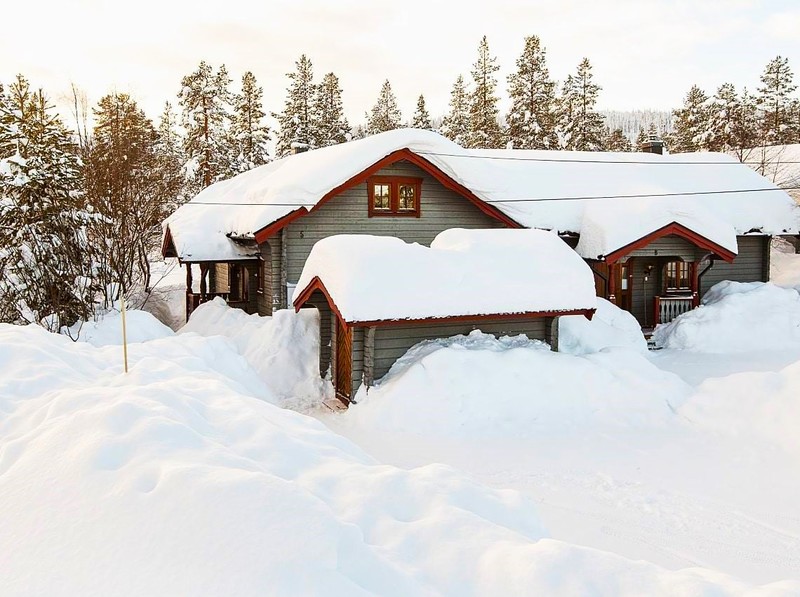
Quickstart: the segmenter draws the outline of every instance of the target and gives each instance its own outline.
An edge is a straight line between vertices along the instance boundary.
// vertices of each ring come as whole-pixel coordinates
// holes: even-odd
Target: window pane
[[[373,188],[374,193],[373,196],[373,209],[390,210],[390,186],[387,184],[375,184]]]
[[[416,211],[416,205],[415,186],[411,185],[399,185],[399,202],[398,209],[401,211]]]

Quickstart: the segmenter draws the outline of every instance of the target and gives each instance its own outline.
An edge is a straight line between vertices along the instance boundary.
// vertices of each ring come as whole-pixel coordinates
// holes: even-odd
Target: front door
[[[336,370],[335,388],[337,396],[346,403],[349,403],[352,390],[352,328],[342,323],[337,316],[336,321]]]
[[[616,281],[617,295],[617,305],[621,308],[630,312],[632,308],[632,302],[631,297],[632,293],[633,273],[633,264],[629,261],[622,263],[616,268],[618,277]]]

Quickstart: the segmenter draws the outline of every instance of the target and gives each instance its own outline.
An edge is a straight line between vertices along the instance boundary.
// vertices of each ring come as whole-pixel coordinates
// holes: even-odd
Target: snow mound
[[[186,325],[180,330],[179,334],[195,333],[204,336],[226,336],[235,345],[237,350],[270,388],[282,406],[301,411],[320,406],[323,399],[332,395],[332,385],[319,376],[319,317],[317,309],[303,309],[296,313],[292,310],[278,310],[270,317],[263,317],[256,314],[251,315],[239,309],[231,308],[219,297],[194,310]]]
[[[795,249],[793,245],[785,240],[778,238],[774,238],[772,242],[772,249],[770,257],[770,281],[779,286],[800,288],[800,254],[795,253]]]
[[[254,399],[258,378],[226,338],[183,334],[132,346],[132,372],[123,376],[117,361],[118,347],[93,347],[35,328],[0,325],[0,493],[3,497],[3,515],[0,519],[0,551],[3,555],[2,595],[225,595],[438,596],[534,594],[623,597],[689,594],[698,596],[791,595],[798,583],[782,583],[756,588],[726,576],[697,569],[675,571],[546,538],[531,501],[517,492],[487,489],[442,465],[430,465],[408,471],[380,464],[312,418]],[[518,349],[546,353],[536,346],[495,351],[461,350],[462,354],[506,354]]]
[[[559,352],[579,355],[596,352],[609,347],[624,347],[643,352],[647,352],[647,343],[642,333],[639,323],[631,313],[619,308],[608,301],[597,297],[597,309],[591,321],[582,316],[564,316],[559,319],[558,346]]]
[[[682,349],[710,353],[734,353],[761,350],[774,350],[800,347],[800,292],[791,288],[782,288],[770,283],[753,282],[747,283],[724,281],[711,288],[706,294],[700,307],[682,315],[670,323],[658,326],[653,334],[657,345],[666,348]]]
[[[755,439],[777,445],[800,459],[800,435],[796,432],[800,424],[800,361],[777,372],[760,372],[742,373],[707,381],[700,386],[698,392],[681,407],[680,413],[693,422],[720,433],[736,436],[745,442]]]
[[[123,345],[121,313],[114,311],[106,314],[98,322],[87,322],[74,326],[68,330],[64,330],[65,334],[94,346]],[[128,344],[139,343],[172,336],[174,332],[150,313],[138,310],[128,310],[126,314],[126,332]]]
[[[361,387],[356,397],[357,405],[351,407],[345,415],[353,424],[381,429],[457,438],[498,437],[526,437],[557,432],[585,426],[598,426],[661,425],[672,420],[674,411],[691,389],[676,376],[659,370],[636,351],[613,349],[582,357],[552,352],[546,344],[523,337],[498,339],[476,330],[469,335],[443,341],[423,342],[410,349],[378,384],[367,391]]]

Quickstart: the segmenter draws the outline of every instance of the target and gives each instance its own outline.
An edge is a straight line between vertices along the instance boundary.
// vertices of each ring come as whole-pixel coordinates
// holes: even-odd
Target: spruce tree
[[[248,71],[243,75],[241,93],[235,97],[235,111],[231,131],[234,147],[233,169],[238,173],[246,171],[266,163],[270,160],[267,146],[270,139],[270,129],[264,122],[265,113],[262,106],[263,89],[259,86],[252,72]]]
[[[337,76],[332,72],[325,75],[317,89],[314,106],[313,117],[316,123],[315,129],[317,137],[315,141],[316,146],[323,147],[346,142],[352,137],[351,128],[343,112],[342,93]]]
[[[595,108],[601,87],[593,82],[593,77],[589,60],[585,57],[579,65],[575,76],[566,78],[562,95],[562,129],[563,143],[566,149],[582,151],[597,151],[602,149],[604,126],[604,118]]]
[[[33,91],[25,78],[20,75],[0,97],[0,320],[13,323],[37,323],[55,332],[79,319],[88,320],[92,312],[93,282],[93,264],[87,253],[87,227],[94,219],[82,190],[81,165],[77,146],[41,90]]]
[[[371,111],[368,115],[367,126],[367,132],[371,135],[400,128],[402,121],[402,117],[397,105],[396,98],[392,90],[390,82],[386,79],[382,86],[377,100]]]
[[[470,97],[469,129],[466,141],[466,147],[483,148],[499,148],[503,146],[503,132],[498,121],[498,98],[496,94],[497,80],[495,74],[499,69],[496,57],[491,56],[486,36],[483,36],[478,48],[478,59],[474,64],[471,72],[475,86]]]
[[[183,171],[183,166],[187,162],[183,150],[183,141],[177,129],[177,119],[171,103],[167,101],[159,119],[155,148],[156,158],[158,162],[157,168],[161,175],[165,192],[164,199],[166,211],[170,213],[187,199]]]
[[[459,75],[452,88],[448,114],[443,119],[441,132],[445,136],[459,145],[465,145],[469,131],[469,95],[467,91],[463,76]]]
[[[645,131],[644,127],[640,127],[636,138],[634,150],[639,152],[643,151],[644,144],[648,141],[648,136],[649,138],[648,132]]]
[[[673,112],[675,118],[672,138],[674,145],[671,149],[676,153],[699,151],[705,149],[708,140],[709,122],[708,98],[703,90],[694,84],[685,97],[683,107]]]
[[[793,73],[786,58],[778,56],[769,62],[761,76],[762,87],[758,87],[758,105],[762,115],[762,126],[765,142],[770,145],[793,143],[796,136],[797,124],[791,120],[790,96],[797,87],[793,83]]]
[[[411,125],[412,128],[428,130],[432,130],[432,126],[429,114],[427,110],[424,95],[421,94],[418,99],[416,108]]]
[[[546,53],[537,36],[526,37],[524,50],[516,62],[517,71],[508,77],[509,86],[508,91],[511,102],[511,108],[506,118],[507,126],[507,136],[514,148],[525,149],[554,149],[558,147],[558,136],[556,130],[556,109],[555,84],[550,78],[546,63]]]
[[[734,137],[734,128],[741,109],[740,99],[734,86],[729,83],[723,83],[709,103],[708,132],[706,139],[706,147],[709,151],[728,152],[735,146]]]
[[[617,128],[612,131],[610,129],[606,129],[606,136],[604,144],[604,149],[608,151],[617,152],[631,152],[633,149],[631,142],[624,134],[621,128]]]
[[[315,129],[314,114],[314,103],[316,90],[313,81],[313,67],[309,58],[304,53],[295,63],[296,71],[286,75],[291,81],[288,89],[283,112],[273,115],[278,121],[280,129],[277,138],[276,154],[281,157],[291,153],[294,148],[313,148],[317,133]]]
[[[229,131],[232,97],[229,90],[230,78],[224,65],[214,72],[212,67],[203,61],[196,71],[184,77],[179,95],[179,102],[182,108],[182,120],[186,135],[183,146],[187,157],[187,172],[188,186],[191,192],[195,193],[216,181],[229,176],[235,172],[231,163],[234,152]]]

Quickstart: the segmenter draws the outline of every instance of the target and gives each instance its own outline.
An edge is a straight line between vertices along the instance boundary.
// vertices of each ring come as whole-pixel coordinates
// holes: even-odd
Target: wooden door
[[[337,318],[336,341],[336,348],[335,389],[338,397],[349,403],[352,390],[352,330],[349,326],[345,325]]]
[[[632,309],[633,263],[630,260],[624,263],[620,263],[616,269],[618,277],[616,281],[617,293],[617,305],[621,308],[630,312]]]

